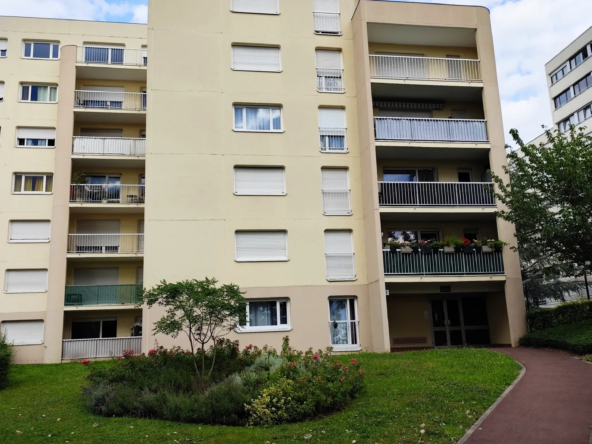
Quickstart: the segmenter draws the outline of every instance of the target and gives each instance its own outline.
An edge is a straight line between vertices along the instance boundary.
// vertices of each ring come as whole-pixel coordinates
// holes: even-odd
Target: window
[[[111,318],[107,319],[76,319],[72,321],[71,332],[71,339],[88,339],[111,338],[117,338],[117,319]]]
[[[140,138],[145,139],[146,139],[146,130],[140,130],[139,134]]]
[[[22,243],[49,242],[50,238],[50,221],[34,221],[30,220],[28,221],[10,221],[9,226],[9,242]]]
[[[588,75],[581,79],[554,99],[554,104],[556,109],[560,107],[592,86],[592,73],[588,74]]]
[[[7,270],[5,277],[5,293],[42,293],[47,291],[48,270],[46,268],[41,270]]]
[[[2,321],[1,328],[2,334],[6,336],[7,342],[17,346],[22,345],[36,345],[43,344],[44,338],[44,321],[40,320],[36,320],[34,321]]]
[[[268,14],[279,14],[279,0],[231,0],[231,12],[247,13]]]
[[[388,236],[387,242],[397,242],[402,243],[406,242],[413,243],[424,241],[438,241],[440,237],[438,230],[390,230],[387,232]]]
[[[586,46],[580,50],[576,55],[571,58],[569,62],[570,64],[570,69],[572,70],[574,69],[581,64],[590,56],[589,48],[590,47]]]
[[[321,171],[321,183],[323,202],[323,213],[326,215],[351,215],[350,192],[348,168],[323,168]]]
[[[48,59],[59,59],[59,42],[29,42],[25,41],[23,44],[23,58]]]
[[[32,147],[51,148],[55,147],[56,131],[55,129],[35,128],[17,128],[17,136],[16,147]]]
[[[320,142],[320,148],[322,152],[347,152],[346,135],[346,117],[344,109],[334,108],[319,108],[319,120]]]
[[[592,48],[590,44],[588,44],[572,57],[567,62],[554,72],[551,75],[551,83],[554,84],[560,80],[564,77],[571,71],[581,64],[589,57],[592,55]]]
[[[141,50],[142,56],[142,62],[143,66],[147,66],[148,64],[148,48],[145,46],[143,46]]]
[[[53,103],[57,102],[57,86],[39,85],[26,84],[22,84],[21,87],[20,102],[36,102]]]
[[[234,172],[234,193],[237,195],[286,195],[285,184],[285,172],[284,168],[278,167],[235,167]]]
[[[329,298],[329,325],[331,345],[335,351],[340,351],[357,350],[360,348],[359,325],[357,310],[357,301],[355,297],[347,297],[343,298]]]
[[[281,107],[266,107],[244,106],[234,106],[234,130],[239,131],[274,132],[278,132],[282,131],[282,111]]]
[[[341,34],[339,0],[313,0],[314,32],[320,34],[339,35]]]
[[[75,107],[90,108],[113,109],[123,109],[124,101],[126,96],[124,87],[108,86],[98,86],[94,85],[88,86],[83,85],[81,90],[75,91]],[[141,110],[144,103],[140,104],[140,94],[128,95],[127,104],[129,109]]]
[[[458,176],[458,182],[460,182],[467,183],[472,182],[472,170],[466,169],[462,170],[458,170],[457,174]]]
[[[350,281],[356,279],[354,258],[353,239],[352,231],[346,230],[325,231],[325,247],[327,280],[332,281]]]
[[[560,107],[564,104],[566,103],[573,98],[573,95],[571,87],[570,89],[569,89],[565,91],[554,99],[555,107],[555,108],[559,108]]]
[[[125,48],[121,46],[103,46],[93,45],[84,47],[84,62],[88,63],[111,64],[120,65],[124,64],[124,54]]]
[[[5,84],[4,82],[0,82],[0,101],[2,101],[4,100]]]
[[[6,57],[7,55],[8,43],[7,39],[0,39],[0,57]]]
[[[280,47],[251,46],[234,45],[232,48],[232,70],[248,71],[281,72],[281,66]]]
[[[235,257],[237,261],[252,262],[281,261],[288,261],[287,232],[283,231],[240,231],[235,233]]]
[[[383,182],[435,182],[435,170],[431,168],[418,169],[414,168],[405,169],[391,168],[385,168],[383,171]]]
[[[480,239],[479,230],[478,228],[466,228],[463,230],[463,234],[464,238],[471,240],[471,241]]]
[[[344,92],[342,58],[341,51],[337,50],[316,50],[317,84],[317,90],[320,92],[335,92],[340,93]]]
[[[289,314],[289,301],[285,299],[257,301],[249,300],[246,304],[247,317],[246,324],[240,326],[240,330],[245,331],[285,331],[290,329]]]
[[[559,131],[563,133],[569,131],[571,125],[577,125],[582,123],[586,120],[592,117],[592,104],[588,104],[587,106],[581,109],[570,116],[566,119],[562,121],[558,124]]]
[[[51,193],[53,190],[53,176],[44,174],[15,174],[13,184],[13,192],[21,194],[34,194]]]

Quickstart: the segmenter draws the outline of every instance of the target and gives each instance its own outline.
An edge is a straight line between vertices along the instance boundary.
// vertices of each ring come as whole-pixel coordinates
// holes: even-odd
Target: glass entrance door
[[[430,302],[431,306],[431,317],[433,336],[433,346],[438,347],[474,345],[485,345],[490,342],[489,335],[489,329],[487,320],[486,297],[466,297],[464,298],[454,298],[433,300]]]

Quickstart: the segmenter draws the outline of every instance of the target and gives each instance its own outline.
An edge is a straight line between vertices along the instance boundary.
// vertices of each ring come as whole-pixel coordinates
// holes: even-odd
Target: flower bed
[[[315,353],[310,348],[306,353],[292,350],[286,337],[281,353],[267,347],[260,349],[251,345],[240,351],[237,342],[225,341],[218,345],[213,367],[214,356],[212,348],[199,357],[215,369],[207,380],[196,376],[192,354],[178,348],[167,350],[161,347],[150,351],[147,356],[133,356],[127,353],[106,365],[89,366],[88,385],[83,388],[83,396],[90,412],[105,416],[128,416],[204,424],[239,425],[279,424],[304,420],[341,409],[358,396],[364,385],[364,374],[359,362],[353,359],[344,364],[328,350]]]

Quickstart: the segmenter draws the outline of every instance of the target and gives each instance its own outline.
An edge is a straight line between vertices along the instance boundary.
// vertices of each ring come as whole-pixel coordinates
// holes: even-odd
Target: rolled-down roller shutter
[[[287,233],[284,231],[270,231],[266,232],[260,231],[254,231],[250,232],[236,232],[236,259],[240,261],[278,261],[287,260]]]
[[[235,193],[238,195],[285,195],[285,189],[284,168],[240,167],[235,167]]]
[[[44,269],[38,270],[7,270],[5,277],[5,289],[6,293],[41,293],[47,291],[48,270]]]
[[[50,237],[50,221],[10,221],[9,240],[15,242],[26,242],[45,241],[49,241]]]
[[[232,68],[235,70],[258,71],[262,71],[279,72],[281,69],[280,54],[280,48],[276,47],[249,46],[236,45],[232,47]]]
[[[231,10],[234,12],[250,13],[269,14],[279,14],[279,0],[231,0]]]
[[[35,345],[42,344],[44,340],[44,321],[40,320],[33,321],[4,321],[1,325],[1,332],[6,336],[7,342],[16,345]]]

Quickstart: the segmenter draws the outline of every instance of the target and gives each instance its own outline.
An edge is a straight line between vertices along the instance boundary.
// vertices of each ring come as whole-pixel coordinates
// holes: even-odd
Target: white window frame
[[[60,59],[60,42],[50,41],[25,40],[24,40],[22,42],[22,47],[21,58],[25,59],[40,60],[51,60],[55,61]],[[51,45],[50,48],[50,58],[37,57],[33,57],[34,49],[34,44],[47,44]],[[26,57],[25,52],[26,44],[31,44],[31,55]],[[53,57],[54,46],[58,46],[58,54],[57,58]]]
[[[248,299],[245,305],[247,318],[245,326],[240,326],[237,330],[238,333],[267,332],[283,332],[292,330],[291,323],[290,308],[290,300],[287,298],[270,298],[268,299]],[[280,303],[286,303],[287,324],[278,324],[274,326],[255,326],[251,327],[249,324],[249,302],[272,302],[276,301],[276,305],[278,322],[280,322]]]
[[[277,12],[274,13],[270,12],[259,12],[239,11],[233,9],[234,4],[234,0],[230,0],[230,11],[236,13],[252,14],[271,15],[279,15],[280,13],[280,5],[279,0],[275,0],[277,5],[276,10]]]
[[[289,261],[288,238],[288,234],[287,230],[236,230],[235,233],[235,261],[238,262],[285,262]],[[239,258],[238,253],[237,244],[238,246],[237,238],[240,233],[251,233],[256,232],[268,233],[270,232],[277,233],[285,233],[286,249],[286,256],[283,258]]]
[[[45,103],[50,104],[54,104],[58,102],[58,93],[59,93],[57,85],[38,84],[30,83],[21,83],[19,87],[19,94],[18,101],[21,103],[30,103],[41,104]],[[55,87],[56,93],[56,101],[31,101],[31,94],[33,86],[42,87],[49,87],[48,95],[48,99],[51,95],[51,89]],[[22,100],[22,93],[23,87],[29,87],[28,100]]]
[[[15,144],[15,148],[36,149],[55,149],[55,144],[57,136],[53,139],[47,138],[43,139],[39,138],[18,138],[18,129],[26,127],[17,128]],[[27,145],[27,140],[45,140],[46,144],[45,146],[35,145]],[[18,144],[21,139],[25,141],[24,145]],[[50,145],[48,141],[53,140],[53,145]],[[48,128],[50,129],[57,130],[54,128]]]
[[[237,196],[287,196],[286,187],[286,180],[285,167],[267,166],[235,166],[233,170],[234,190],[234,194]],[[241,193],[237,191],[236,180],[236,173],[237,169],[281,169],[283,178],[283,193]]]
[[[42,333],[41,337],[40,342],[20,343],[14,342],[13,345],[17,346],[40,345],[44,344],[44,331],[45,329],[44,320],[36,319],[30,320],[7,320],[0,323],[0,333],[4,334],[6,326],[12,323],[23,322],[38,322],[42,323],[43,328],[42,329]]]
[[[46,239],[40,239],[20,240],[11,238],[12,232],[12,224],[16,222],[16,223],[21,222],[45,222],[49,223],[49,232],[51,236],[51,221],[47,220],[10,220],[9,222],[8,243],[50,243],[50,237]]]
[[[590,119],[592,116],[588,117],[585,116],[587,109],[591,111],[592,115],[592,102],[579,109],[568,117],[559,122],[558,122],[557,126],[560,132],[563,133],[569,131],[569,126],[572,125],[577,126]],[[580,120],[580,113],[584,113],[584,118]]]
[[[352,322],[356,322],[357,336],[357,344],[351,342],[351,331],[348,327],[348,344],[346,345],[339,344],[335,345],[332,342],[332,337],[330,329],[329,332],[329,342],[334,351],[340,352],[341,351],[357,351],[361,350],[360,329],[359,327],[360,323],[359,310],[357,297],[353,296],[332,296],[328,298],[327,306],[328,310],[327,312],[329,329],[333,328],[333,322],[331,319],[330,302],[333,300],[347,300],[347,313],[348,321],[336,321],[339,323],[347,322],[349,324]],[[350,300],[354,300],[354,308],[356,312],[356,319],[353,321],[351,320],[350,305]]]
[[[33,268],[29,269],[5,269],[5,275],[4,282],[5,280],[4,289],[4,294],[40,294],[48,292],[48,280],[49,274],[48,269],[46,269],[38,268],[40,269]],[[20,271],[45,271],[46,273],[45,290],[41,291],[8,291],[8,276],[9,272],[17,272]]]
[[[6,38],[0,38],[0,42],[6,42],[6,44],[2,46],[6,46],[6,49],[0,49],[0,58],[5,58],[7,57],[8,43],[8,39]]]
[[[267,133],[284,133],[283,110],[283,106],[269,106],[247,105],[242,105],[234,104],[233,107],[233,130],[237,132],[244,132]],[[246,108],[263,109],[270,109],[270,130],[257,130],[238,128],[236,126],[236,121],[235,114],[237,108],[243,108],[243,124],[246,125]],[[273,120],[271,112],[271,111],[275,110],[280,110],[280,129],[273,129]]]
[[[44,195],[53,193],[53,191],[47,191],[47,177],[51,176],[53,179],[53,174],[45,173],[14,173],[12,180],[12,189],[11,193],[16,194],[35,195],[39,195],[43,194]],[[44,191],[23,191],[25,183],[25,176],[43,176],[44,178],[43,187]],[[16,181],[16,175],[20,175],[23,176],[21,187],[21,191],[15,191]]]

